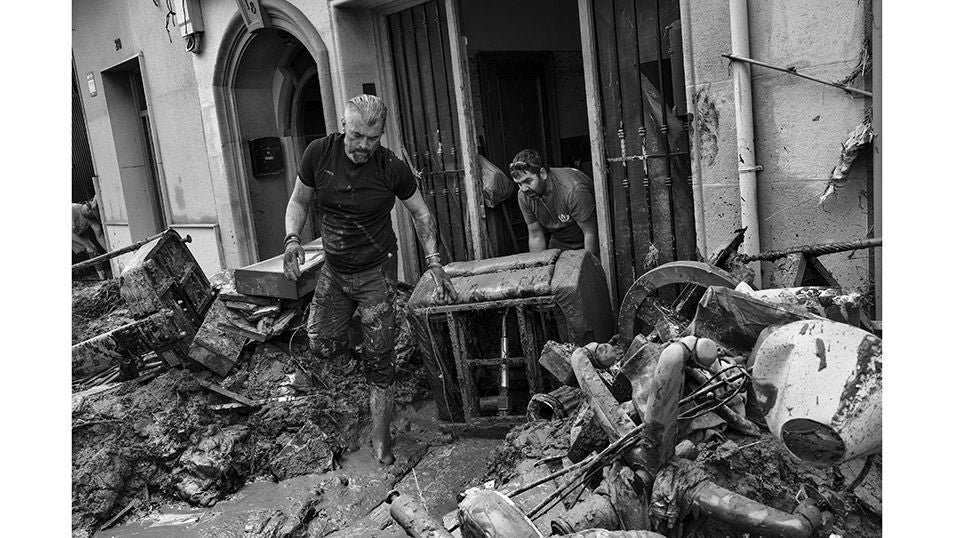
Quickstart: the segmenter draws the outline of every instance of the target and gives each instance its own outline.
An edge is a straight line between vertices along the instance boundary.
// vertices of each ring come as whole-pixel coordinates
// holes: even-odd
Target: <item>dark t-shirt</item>
[[[320,215],[320,227],[326,263],[336,271],[349,274],[370,268],[387,260],[389,254],[396,254],[397,242],[392,227],[390,215],[396,196],[402,200],[410,198],[417,189],[415,178],[409,167],[385,147],[379,146],[365,164],[355,164],[344,153],[344,134],[336,133],[309,143],[304,153],[299,170],[299,177],[304,184],[315,189],[315,199]]]
[[[584,248],[584,235],[578,223],[589,219],[595,210],[595,199],[592,179],[580,171],[573,168],[548,168],[548,188],[542,197],[531,197],[520,191],[518,197],[518,201],[525,220],[529,224],[539,222],[552,236],[549,248],[576,249]]]

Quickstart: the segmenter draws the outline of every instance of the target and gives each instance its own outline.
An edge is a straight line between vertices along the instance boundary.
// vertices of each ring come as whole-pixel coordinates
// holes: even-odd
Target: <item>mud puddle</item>
[[[489,460],[500,440],[468,438],[454,440],[438,431],[434,402],[425,402],[416,409],[412,406],[405,407],[394,421],[396,464],[385,469],[372,457],[368,439],[361,440],[358,450],[345,454],[340,460],[340,468],[325,473],[303,475],[278,482],[262,480],[247,484],[227,498],[206,509],[192,507],[185,503],[170,503],[139,519],[96,533],[95,537],[135,537],[152,538],[182,536],[213,537],[250,536],[332,536],[338,538],[365,536],[397,537],[405,535],[404,531],[393,523],[382,501],[390,490],[396,489],[420,502],[433,514],[444,514],[456,508],[458,493],[479,483],[487,473]]]

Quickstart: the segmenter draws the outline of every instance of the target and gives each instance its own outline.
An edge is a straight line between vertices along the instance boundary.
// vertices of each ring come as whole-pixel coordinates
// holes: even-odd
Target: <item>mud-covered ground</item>
[[[192,506],[211,506],[247,483],[258,479],[279,480],[336,469],[343,454],[356,450],[367,437],[369,421],[367,398],[370,386],[359,372],[350,370],[351,365],[316,364],[309,359],[304,331],[293,331],[264,343],[251,342],[242,353],[239,366],[223,380],[202,369],[167,370],[155,377],[112,384],[73,395],[72,462],[73,536],[86,536],[129,504],[136,503],[123,519],[133,519],[166,504],[183,501]],[[118,279],[89,285],[74,285],[73,318],[74,343],[132,321],[118,293]],[[403,333],[396,349],[398,380],[395,400],[400,407],[428,397],[421,359]],[[213,407],[233,401],[200,386],[199,377],[264,404],[257,408],[217,409]],[[316,515],[309,512],[300,524],[307,525]],[[449,439],[430,440],[446,443]]]
[[[424,491],[439,518],[466,486],[492,481],[498,488],[513,480],[544,476],[566,455],[571,419],[533,422],[512,430],[490,455],[485,476],[471,480],[451,467],[466,444],[440,432],[436,424],[406,419],[407,411],[421,408],[430,396],[422,365],[406,330],[399,338],[397,350],[398,383],[396,402],[406,413],[393,424],[398,440],[396,465],[380,471],[368,455],[368,385],[360,373],[348,370],[349,365],[314,364],[308,357],[304,331],[291,331],[266,343],[247,345],[235,370],[222,380],[203,370],[167,370],[156,376],[113,384],[73,396],[72,461],[73,536],[88,536],[127,506],[134,505],[119,522],[176,519],[169,509],[196,510],[208,506],[223,514],[239,511],[244,536],[400,536],[385,513],[369,512],[391,486]],[[722,486],[774,507],[791,512],[807,491],[821,498],[834,517],[832,532],[841,536],[872,537],[881,536],[881,460],[878,456],[866,478],[852,492],[846,489],[862,469],[860,460],[832,469],[818,469],[796,461],[764,430],[760,438],[713,431],[697,439],[694,463]],[[73,343],[132,321],[119,295],[118,280],[74,285]],[[257,408],[215,409],[233,401],[202,387],[196,379],[206,379],[263,404]],[[551,482],[514,499],[525,511],[541,500],[555,486]],[[704,520],[692,536],[732,536],[734,531]],[[458,480],[454,484],[420,483],[430,466]],[[215,518],[190,530],[205,536],[220,535]],[[543,514],[536,522],[545,534],[562,507]],[[242,493],[262,505],[251,510],[241,503]],[[471,458],[471,473],[480,473],[484,459]],[[438,459],[417,465],[429,450]],[[286,489],[268,490],[267,483],[287,484]],[[368,467],[362,475],[354,465]]]

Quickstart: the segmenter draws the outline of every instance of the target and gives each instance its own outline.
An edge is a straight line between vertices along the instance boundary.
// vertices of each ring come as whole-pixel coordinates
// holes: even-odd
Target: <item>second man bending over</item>
[[[518,200],[521,211],[528,227],[529,236],[528,240],[530,252],[539,252],[548,248],[567,250],[584,248],[598,259],[600,258],[593,181],[585,173],[573,168],[546,168],[537,150],[525,149],[517,154],[510,165],[511,176],[519,188]],[[549,243],[545,237],[547,231],[550,235]]]

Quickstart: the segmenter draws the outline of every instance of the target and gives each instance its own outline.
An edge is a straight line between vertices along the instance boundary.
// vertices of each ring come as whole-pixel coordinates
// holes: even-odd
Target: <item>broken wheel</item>
[[[703,292],[708,286],[723,286],[733,288],[740,282],[738,278],[723,270],[703,262],[687,261],[674,261],[655,268],[645,273],[637,279],[627,292],[620,307],[618,322],[619,332],[625,342],[630,342],[638,334],[647,335],[664,323],[678,321],[692,315],[701,296],[699,289]]]

